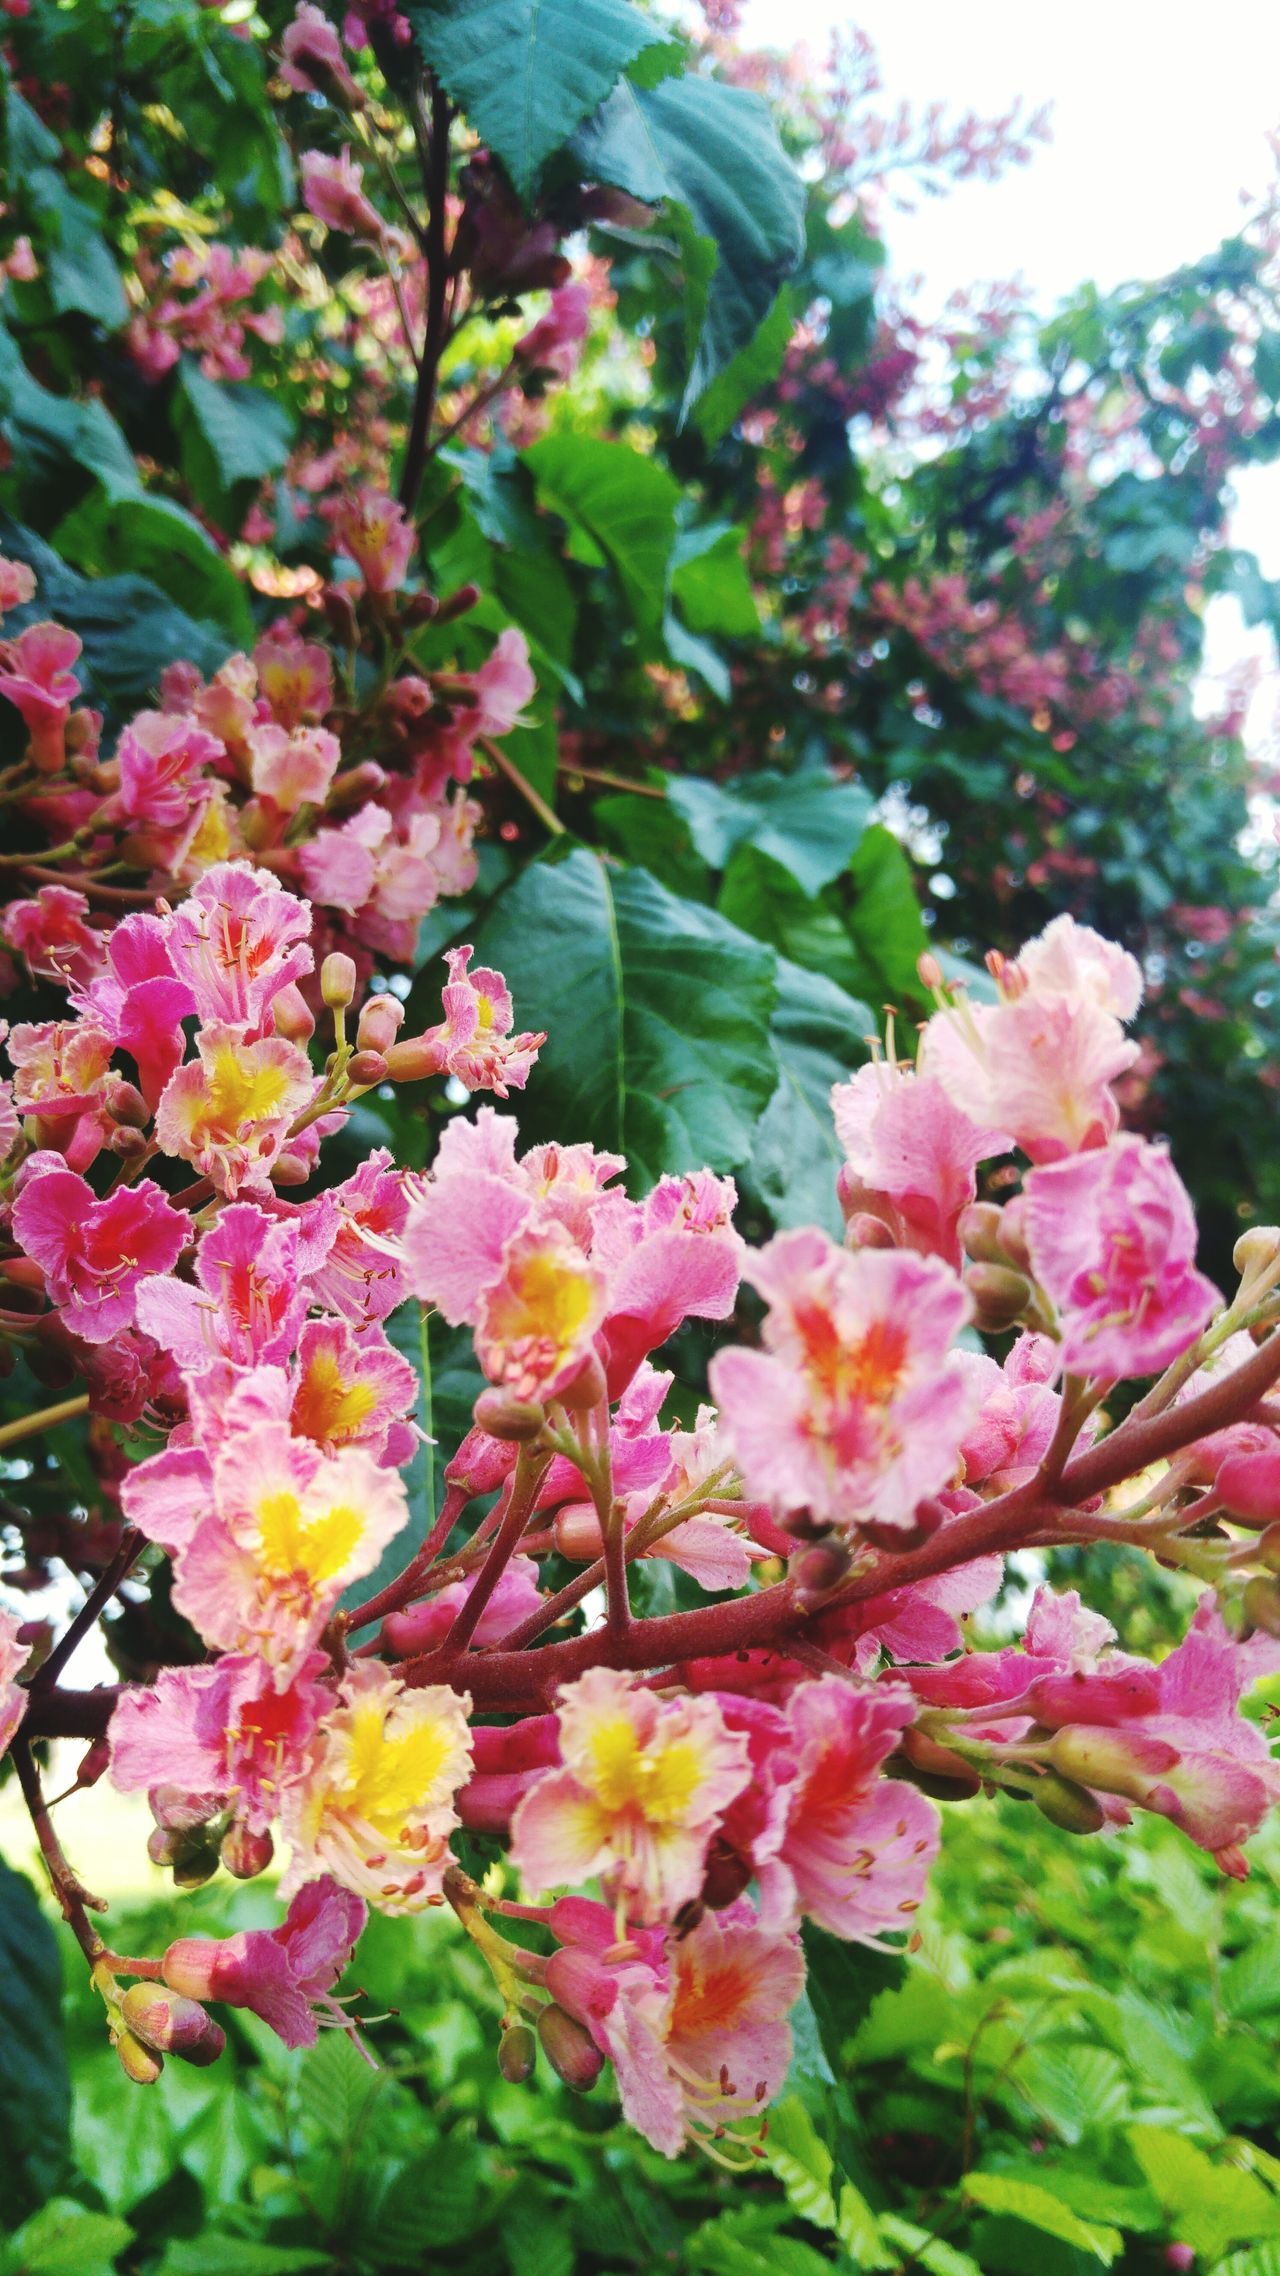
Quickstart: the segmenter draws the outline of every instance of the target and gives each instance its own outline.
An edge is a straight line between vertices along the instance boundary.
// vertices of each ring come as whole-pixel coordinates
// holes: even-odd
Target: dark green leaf
[[[782,149],[769,107],[758,95],[698,74],[689,74],[645,90],[622,81],[574,140],[575,155],[587,177],[618,186],[644,203],[684,207],[697,240],[709,240],[717,254],[685,394],[686,411],[750,341],[774,305],[780,283],[799,261],[803,247],[804,186]]]
[[[687,625],[694,634],[706,633],[746,639],[760,631],[759,615],[743,556],[744,534],[740,528],[713,525],[680,533],[672,556],[671,592]]]
[[[522,195],[528,196],[546,159],[564,143],[613,88],[623,70],[645,46],[668,41],[667,29],[624,0],[559,0],[405,0],[418,48],[478,135],[502,161]]]
[[[750,1167],[750,1183],[781,1229],[817,1223],[838,1238],[843,1224],[836,1196],[836,1175],[843,1157],[834,1129],[830,1100],[832,1085],[845,1079],[866,1054],[861,1039],[876,1026],[869,1009],[821,976],[778,957],[778,995],[769,1033],[780,1072],[779,1084],[756,1129]]]
[[[535,865],[499,900],[478,936],[477,956],[520,974],[519,1017],[549,1034],[519,1117],[526,1135],[581,1139],[625,1152],[637,1176],[650,1182],[664,1170],[731,1169],[748,1157],[755,1123],[777,1081],[767,1030],[774,997],[773,956],[708,909],[677,899],[643,871],[612,871],[597,857],[579,848],[562,861]]]
[[[675,509],[680,495],[676,482],[660,464],[623,443],[559,433],[542,439],[524,454],[544,504],[585,533],[614,564],[638,626],[652,632],[661,620],[670,558],[675,538]]]
[[[0,2136],[5,2148],[0,2164],[0,2219],[12,2226],[49,2194],[66,2164],[69,2135],[70,2092],[60,2012],[61,1970],[56,1940],[29,1883],[0,1860]]]
[[[669,800],[687,821],[696,849],[713,868],[724,869],[738,845],[747,845],[780,864],[811,897],[844,871],[863,835],[873,801],[861,786],[836,780],[822,768],[789,775],[765,771],[744,776],[726,786],[695,777],[672,777],[668,791]]]
[[[215,519],[223,517],[235,499],[284,467],[296,423],[286,407],[245,382],[226,383],[206,378],[193,359],[184,359],[174,398],[174,416],[180,440],[183,474],[203,509]]]

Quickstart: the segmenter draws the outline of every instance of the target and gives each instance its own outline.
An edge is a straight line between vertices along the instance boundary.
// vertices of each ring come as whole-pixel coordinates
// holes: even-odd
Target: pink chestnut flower
[[[0,555],[0,615],[33,600],[37,584],[35,574],[27,564]],[[15,274],[10,257],[9,274]]]
[[[881,1061],[865,1065],[846,1083],[833,1086],[832,1105],[837,1134],[845,1152],[849,1175],[842,1176],[840,1199],[846,1218],[859,1211],[876,1216],[886,1225],[896,1245],[940,1258],[959,1269],[963,1258],[956,1228],[960,1214],[975,1198],[977,1164],[1008,1151],[1012,1141],[1003,1130],[980,1126],[954,1102],[937,1078]]]
[[[30,1657],[30,1647],[20,1640],[24,1623],[15,1615],[0,1607],[0,1760],[5,1755],[23,1719],[27,1702],[26,1690],[15,1680]]]
[[[354,559],[371,594],[386,594],[397,590],[404,582],[417,537],[399,502],[366,486],[342,502],[333,524],[336,543]]]
[[[782,1513],[803,1510],[850,1527],[870,1523],[910,1528],[920,1503],[946,1486],[956,1470],[961,1442],[978,1405],[978,1395],[951,1343],[970,1315],[970,1301],[957,1275],[938,1259],[882,1250],[843,1251],[815,1228],[778,1235],[750,1260],[748,1276],[768,1302],[761,1351],[730,1347],[714,1355],[708,1377],[727,1443],[735,1453],[749,1493]]]
[[[354,2025],[332,1993],[350,1960],[368,1917],[364,1901],[327,1877],[306,1884],[294,1896],[283,1924],[273,1931],[245,1930],[222,1941],[188,1936],[169,1945],[162,1963],[165,1983],[185,1996],[244,2007],[260,2017],[289,2048],[314,2045],[322,2023],[354,2032]]]
[[[85,1180],[59,1163],[57,1167],[41,1167],[29,1175],[13,1206],[13,1228],[20,1245],[42,1268],[51,1300],[59,1307],[67,1330],[92,1343],[104,1343],[134,1322],[138,1285],[149,1275],[170,1273],[193,1231],[190,1216],[176,1209],[150,1181],[123,1187],[99,1201]]]
[[[1067,1371],[1109,1381],[1158,1373],[1195,1342],[1221,1301],[1216,1287],[1195,1269],[1196,1225],[1191,1203],[1165,1149],[1124,1133],[1105,1148],[1032,1170],[1027,1181],[1026,1232],[1034,1274],[1058,1308],[1062,1326],[1061,1360]]]
[[[0,644],[0,693],[18,709],[30,733],[34,763],[43,772],[57,772],[65,758],[65,732],[72,705],[81,694],[80,684],[71,668],[82,652],[82,643],[74,633],[50,621],[29,626],[14,639]]]
[[[360,239],[378,239],[383,229],[381,218],[363,191],[363,169],[346,146],[337,158],[313,150],[302,153],[300,164],[304,202],[308,210],[332,230]]]
[[[281,76],[291,88],[303,93],[315,92],[335,96],[353,107],[361,105],[363,99],[345,61],[337,33],[320,8],[302,0],[292,21],[286,28],[282,41]]]

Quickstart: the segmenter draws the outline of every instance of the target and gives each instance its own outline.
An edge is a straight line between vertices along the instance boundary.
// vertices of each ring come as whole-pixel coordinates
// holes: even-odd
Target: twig
[[[105,1569],[61,1638],[38,1669],[31,1688],[34,1693],[53,1686],[83,1637],[95,1623],[100,1613],[111,1600],[145,1546],[144,1536],[132,1527],[125,1527],[114,1558]]]
[[[419,102],[415,107],[415,125],[428,205],[424,247],[427,263],[427,309],[423,349],[399,489],[399,501],[409,516],[413,513],[421,486],[435,405],[440,358],[448,336],[446,208],[449,171],[449,140],[452,112],[442,88],[433,83],[431,102],[431,127],[429,143],[424,136]]]
[[[88,1916],[89,1911],[107,1911],[106,1902],[92,1895],[83,1885],[68,1862],[50,1818],[39,1773],[25,1732],[20,1731],[10,1748],[15,1770],[59,1906],[91,1968],[104,1957],[105,1946]]]

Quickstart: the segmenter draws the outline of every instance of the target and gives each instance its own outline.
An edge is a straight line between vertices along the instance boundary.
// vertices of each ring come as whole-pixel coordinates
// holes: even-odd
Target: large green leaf
[[[57,548],[79,568],[92,574],[105,574],[121,560],[165,589],[186,613],[218,624],[236,644],[248,648],[254,639],[254,627],[243,584],[193,516],[175,502],[157,495],[112,495],[100,490],[86,498],[53,532]]]
[[[1183,2134],[1155,2126],[1137,2124],[1127,2130],[1128,2141],[1147,2182],[1163,2208],[1175,2234],[1210,2260],[1231,2245],[1280,2238],[1280,2198],[1265,2188],[1256,2176],[1230,2164],[1217,2164]]]
[[[128,321],[128,305],[114,257],[100,229],[97,216],[87,204],[75,196],[53,166],[38,166],[27,173],[22,187],[37,216],[38,244],[51,305],[57,314],[82,313],[111,331]]]
[[[295,425],[288,409],[256,388],[241,382],[231,384],[206,378],[193,358],[184,360],[174,398],[174,417],[179,436],[183,473],[200,506],[217,519],[237,496],[279,471],[286,461]]]
[[[870,1010],[827,979],[778,956],[778,995],[769,1033],[780,1071],[778,1086],[756,1130],[750,1165],[750,1184],[782,1229],[817,1223],[838,1237],[843,1224],[836,1196],[836,1175],[844,1156],[836,1136],[829,1097],[834,1083],[845,1079],[866,1054],[862,1040],[876,1025]]]
[[[623,1150],[640,1180],[703,1165],[724,1172],[744,1162],[750,1151],[755,1125],[777,1082],[768,1029],[775,993],[774,956],[707,908],[679,900],[642,870],[617,870],[582,848],[562,860],[534,865],[497,903],[478,936],[477,956],[519,975],[519,1017],[549,1035],[519,1114],[525,1134]]]
[[[872,997],[900,1002],[920,998],[921,988],[916,968],[918,958],[930,945],[916,895],[909,859],[898,839],[879,823],[866,831],[849,866],[853,893],[847,924],[864,966],[863,986]]]
[[[477,133],[503,162],[522,196],[531,192],[543,164],[608,95],[624,69],[643,48],[669,38],[666,27],[623,0],[485,0],[405,0],[419,50]]]
[[[11,2227],[48,2196],[66,2164],[69,2138],[70,2092],[60,2012],[61,1974],[57,1942],[29,1883],[0,1860],[0,2140],[0,2225]]]
[[[747,775],[726,786],[696,777],[672,777],[667,796],[688,823],[696,850],[714,868],[725,869],[736,847],[746,844],[780,864],[811,897],[845,870],[865,831],[872,804],[871,796],[858,784],[838,781],[821,767],[790,775],[767,771]]]
[[[231,644],[225,635],[187,615],[156,585],[137,575],[87,579],[71,568],[33,532],[0,518],[0,550],[30,564],[39,579],[37,595],[26,614],[28,622],[50,614],[77,632],[85,646],[78,668],[90,700],[105,710],[133,711],[154,697],[160,672],[170,662],[186,658],[209,677],[226,658]],[[8,622],[15,627],[23,620],[16,611]]]
[[[625,443],[561,433],[544,438],[524,454],[544,504],[577,527],[613,562],[638,626],[653,631],[661,619],[676,526],[675,513],[680,494],[677,483],[663,467]]]
[[[1,2276],[114,2276],[117,2256],[134,2240],[130,2224],[114,2216],[90,2211],[69,2198],[57,2197],[45,2204],[14,2236],[0,2259]]]
[[[743,556],[744,534],[740,528],[717,523],[681,532],[675,545],[670,589],[691,632],[749,639],[760,632],[759,614]]]
[[[700,74],[687,74],[647,89],[622,81],[574,139],[574,152],[584,173],[652,205],[667,203],[685,212],[693,236],[709,247],[709,257],[685,261],[695,341],[685,399],[686,411],[750,341],[774,305],[782,279],[797,265],[803,250],[804,185],[781,147],[770,109],[760,96]]]

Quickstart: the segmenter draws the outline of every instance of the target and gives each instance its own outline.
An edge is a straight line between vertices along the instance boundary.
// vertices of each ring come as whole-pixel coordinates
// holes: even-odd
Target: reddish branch
[[[876,1557],[822,1601],[821,1610],[881,1596],[961,1566],[984,1554],[1014,1549],[1049,1533],[1064,1545],[1090,1539],[1090,1520],[1082,1515],[1078,1532],[1071,1519],[1080,1506],[1192,1443],[1250,1414],[1280,1377],[1280,1335],[1277,1331],[1245,1362],[1192,1398],[1153,1416],[1132,1416],[1104,1439],[1069,1462],[1050,1491],[1041,1475],[945,1525],[916,1549]],[[812,1601],[801,1602],[789,1580],[762,1590],[702,1609],[632,1622],[620,1633],[601,1628],[532,1650],[471,1651],[458,1672],[456,1651],[435,1651],[406,1662],[400,1671],[409,1686],[450,1680],[456,1671],[479,1713],[543,1711],[560,1686],[599,1664],[642,1673],[696,1659],[767,1647],[786,1651],[812,1618]],[[106,1728],[117,1692],[109,1687],[91,1693],[54,1691],[32,1699],[26,1727],[29,1736],[93,1736]]]

